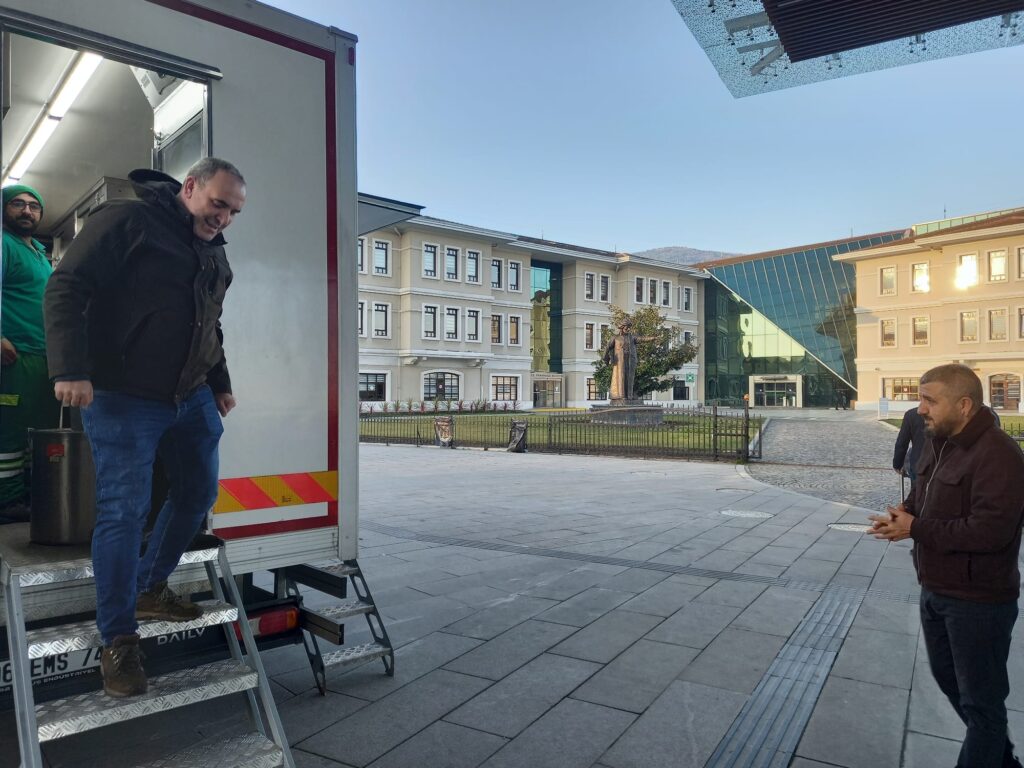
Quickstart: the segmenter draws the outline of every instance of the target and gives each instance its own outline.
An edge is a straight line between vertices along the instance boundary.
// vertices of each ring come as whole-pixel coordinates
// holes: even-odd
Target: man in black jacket
[[[895,444],[892,465],[895,471],[909,478],[912,485],[916,477],[915,469],[925,442],[925,423],[917,408],[911,408],[906,411],[903,417],[901,427]]]
[[[80,406],[96,469],[96,519],[92,547],[97,595],[97,625],[104,642],[101,669],[107,695],[128,696],[145,692],[148,686],[138,650],[137,618],[185,621],[199,617],[202,609],[172,593],[165,583],[216,500],[221,419],[235,406],[222,345],[220,315],[231,275],[221,234],[245,204],[245,180],[233,164],[207,157],[189,171],[183,184],[156,171],[140,170],[131,174],[138,200],[112,200],[95,210],[46,285],[44,306],[49,370],[56,398],[64,405]],[[149,506],[153,462],[159,453],[171,486],[141,559],[139,553]]]
[[[1024,456],[1014,441],[997,427],[991,410],[983,405],[981,382],[969,367],[951,363],[929,370],[920,380],[920,412],[930,439],[918,464],[919,476],[906,499],[897,507],[889,507],[887,515],[871,516],[874,537],[894,541],[912,537],[914,562],[921,588],[920,608],[923,633],[933,677],[967,727],[957,768],[1020,768],[1008,736],[1005,700],[1009,692],[1007,662],[1020,588],[1018,561],[1024,512]]]

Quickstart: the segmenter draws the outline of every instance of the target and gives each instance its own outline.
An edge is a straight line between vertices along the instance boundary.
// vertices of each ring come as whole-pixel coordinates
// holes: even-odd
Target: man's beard
[[[19,217],[15,218],[5,217],[4,224],[5,228],[13,232],[24,235],[32,235],[38,230],[39,222],[34,219],[27,217]]]

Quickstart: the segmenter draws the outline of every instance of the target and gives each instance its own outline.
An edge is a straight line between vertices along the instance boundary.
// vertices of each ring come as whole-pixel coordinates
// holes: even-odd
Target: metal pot
[[[90,445],[84,432],[69,428],[29,430],[31,461],[31,499],[30,540],[38,544],[61,545],[85,544],[90,542],[95,521],[95,472]]]

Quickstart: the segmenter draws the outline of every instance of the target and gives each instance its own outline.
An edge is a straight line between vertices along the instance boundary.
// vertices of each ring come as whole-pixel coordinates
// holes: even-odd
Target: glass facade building
[[[832,256],[898,240],[905,233],[901,230],[800,248],[734,258],[704,265],[712,279],[705,282],[705,359],[706,397],[709,402],[738,403],[748,393],[756,406],[831,406],[856,397],[856,320],[856,273],[852,265],[833,261]]]

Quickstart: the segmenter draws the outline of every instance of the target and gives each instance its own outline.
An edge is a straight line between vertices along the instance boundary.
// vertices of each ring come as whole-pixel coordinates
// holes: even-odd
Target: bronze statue
[[[632,321],[625,320],[620,324],[618,333],[610,337],[604,349],[602,361],[612,366],[610,396],[612,401],[635,401],[635,381],[638,362],[637,349],[637,341],[648,341],[656,337],[638,337],[632,330]]]

